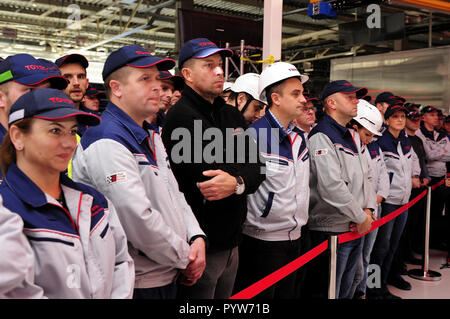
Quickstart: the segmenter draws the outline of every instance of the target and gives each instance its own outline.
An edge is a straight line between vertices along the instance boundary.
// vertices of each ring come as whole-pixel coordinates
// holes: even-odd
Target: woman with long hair
[[[3,141],[0,151],[0,161],[4,179],[0,187],[0,194],[3,199],[3,205],[23,219],[24,226],[23,230],[33,250],[34,256],[34,283],[43,289],[44,295],[49,298],[128,298],[132,296],[134,280],[134,264],[128,253],[126,236],[116,216],[114,208],[104,196],[89,186],[74,182],[63,173],[77,146],[76,138],[77,124],[96,125],[101,122],[98,116],[77,110],[70,98],[60,91],[52,89],[31,90],[17,100],[12,106],[9,117],[9,131]]]

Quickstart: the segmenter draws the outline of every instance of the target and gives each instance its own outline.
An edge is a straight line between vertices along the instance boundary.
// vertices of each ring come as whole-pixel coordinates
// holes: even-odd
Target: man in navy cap
[[[145,299],[175,299],[177,286],[175,281],[181,273],[191,285],[202,275],[205,264],[205,236],[191,210],[180,191],[167,160],[167,156],[160,137],[145,120],[158,111],[160,96],[159,72],[172,68],[175,64],[174,60],[154,57],[139,45],[127,45],[113,52],[108,56],[102,73],[109,102],[102,116],[102,124],[91,128],[83,135],[73,160],[73,179],[93,185],[113,202],[131,247],[130,253],[135,262],[136,276],[134,298]]]
[[[160,71],[161,89],[161,96],[160,111],[167,113],[171,106],[171,100],[174,90],[181,90],[184,85],[184,81],[182,76],[178,75],[174,75],[168,71]]]
[[[444,119],[444,127],[447,133],[447,137],[448,136],[450,135],[450,115],[447,115]]]
[[[80,110],[98,115],[101,115],[100,108],[100,97],[104,97],[104,93],[89,85],[83,98],[82,102],[80,106]]]
[[[80,104],[85,94],[88,87],[89,83],[86,70],[89,65],[88,61],[83,55],[79,54],[70,54],[59,58],[54,62],[59,68],[63,77],[67,79],[70,82],[64,92],[68,96],[72,99],[78,109],[80,108]]]
[[[357,109],[358,99],[367,94],[367,88],[359,88],[344,80],[338,80],[330,83],[325,86],[322,93],[322,99],[325,113],[309,134],[309,148],[311,159],[311,194],[310,213],[308,222],[311,238],[311,244],[314,246],[334,235],[350,231],[356,231],[361,234],[369,230],[373,221],[372,213],[376,207],[376,194],[374,190],[368,173],[369,165],[367,157],[362,155],[361,142],[358,134],[352,129],[346,128],[347,123],[357,115]],[[349,298],[351,285],[355,274],[358,259],[361,255],[362,244],[361,239],[357,239],[338,245],[337,273],[336,282],[336,298]],[[328,266],[329,262],[327,254],[323,254],[311,262],[306,280],[313,297],[319,297],[326,298],[327,282]]]
[[[392,92],[385,91],[385,92],[380,93],[376,98],[374,103],[375,105],[379,110],[383,117],[386,110],[389,106],[392,106],[400,102],[403,103],[405,102],[405,99],[399,96],[394,95]]]
[[[231,50],[218,47],[208,39],[198,38],[186,42],[180,50],[178,66],[187,84],[183,90],[181,99],[168,111],[162,133],[162,137],[167,150],[172,168],[182,191],[208,237],[207,265],[204,274],[194,286],[180,288],[181,296],[188,298],[210,299],[215,298],[224,299],[231,296],[238,263],[238,242],[247,211],[246,195],[255,192],[264,178],[260,173],[260,163],[249,163],[249,150],[226,149],[224,137],[228,135],[234,146],[241,142],[246,143],[242,128],[246,127],[245,121],[238,109],[226,104],[221,95],[224,82],[223,59],[232,55]],[[208,145],[211,140],[203,140],[203,135],[208,131],[218,133],[217,140],[225,146],[217,150],[214,157]],[[178,132],[188,132],[189,143],[183,143],[184,138],[172,138]],[[177,151],[179,143],[186,146],[181,160]],[[236,155],[243,160],[238,163]]]
[[[49,65],[44,64],[39,60],[28,54],[18,54],[9,57],[0,62],[0,143],[7,132],[9,111],[13,103],[20,97],[31,89],[44,88],[53,88],[63,90],[67,85],[67,81],[62,77],[49,68]]]
[[[159,132],[163,126],[166,114],[172,105],[171,101],[175,89],[181,90],[184,85],[184,81],[181,75],[174,75],[168,71],[160,71],[161,89],[160,96],[159,111],[150,118],[147,121],[153,125],[155,129]]]
[[[426,156],[426,160],[428,172],[431,178],[430,185],[434,185],[446,177],[447,170],[446,166],[446,162],[450,162],[450,140],[447,134],[434,129],[438,126],[439,118],[439,110],[434,106],[429,105],[420,107],[420,111],[423,120],[420,127],[416,132],[416,136],[422,140],[424,147]],[[431,217],[430,244],[431,248],[450,249],[450,247],[444,247],[447,241],[446,237],[450,230],[441,227],[446,223],[446,219],[450,218],[448,215],[442,216],[444,206],[450,206],[449,199],[449,189],[444,184],[432,191]]]

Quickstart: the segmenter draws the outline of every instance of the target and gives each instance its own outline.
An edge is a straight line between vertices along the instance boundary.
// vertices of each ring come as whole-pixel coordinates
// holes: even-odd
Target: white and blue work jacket
[[[9,168],[0,189],[4,207],[19,215],[23,221],[23,230],[32,248],[34,256],[34,284],[42,288],[44,296],[51,298],[65,299],[108,298],[132,298],[134,275],[133,261],[128,253],[126,236],[115,214],[114,208],[102,194],[88,186],[74,182],[61,173],[60,181],[66,204],[65,208],[57,200],[46,194],[13,163]]]
[[[266,177],[255,193],[248,195],[247,200],[248,213],[243,228],[243,233],[254,238],[269,241],[297,240],[301,234],[301,227],[306,224],[308,217],[309,195],[309,154],[305,136],[305,132],[296,127],[285,130],[269,110],[263,117],[251,125],[249,130],[255,135],[259,147],[260,153],[266,164]]]
[[[143,128],[111,101],[102,115],[102,122],[99,126],[90,127],[83,136],[74,156],[73,163],[73,179],[93,186],[110,198],[116,208],[117,214],[124,229],[129,243],[129,251],[135,262],[136,274],[135,288],[152,288],[165,286],[175,281],[181,270],[186,268],[189,263],[190,242],[194,236],[205,236],[183,195],[179,190],[177,182],[171,170],[161,138],[146,121]]]

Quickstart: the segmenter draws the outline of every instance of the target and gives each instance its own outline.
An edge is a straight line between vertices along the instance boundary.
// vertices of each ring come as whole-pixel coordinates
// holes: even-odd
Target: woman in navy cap
[[[24,226],[23,230],[33,250],[34,256],[34,283],[43,289],[45,298],[126,298],[132,295],[134,280],[134,264],[128,253],[126,236],[116,216],[114,208],[102,194],[88,186],[74,182],[63,173],[76,148],[77,124],[97,125],[101,120],[95,115],[79,111],[74,106],[73,101],[62,92],[52,89],[41,89],[28,92],[16,101],[12,106],[9,117],[9,131],[4,140],[0,152],[1,167],[5,177],[0,187],[0,193],[3,198],[3,205],[23,219]]]
[[[409,202],[412,187],[416,187],[421,184],[417,177],[420,173],[420,167],[417,156],[411,146],[411,142],[406,135],[405,131],[407,108],[403,106],[403,103],[399,103],[388,107],[384,115],[387,128],[377,142],[383,154],[390,182],[390,189],[389,194],[382,203],[381,218],[393,212]],[[405,212],[379,228],[376,240],[371,255],[371,264],[375,264],[381,266],[381,288],[377,288],[367,289],[369,299],[398,299],[399,297],[391,294],[387,288],[388,282],[394,280],[400,280],[407,290],[408,283],[401,278],[392,278],[390,272],[394,255],[396,251],[406,223],[408,212]]]

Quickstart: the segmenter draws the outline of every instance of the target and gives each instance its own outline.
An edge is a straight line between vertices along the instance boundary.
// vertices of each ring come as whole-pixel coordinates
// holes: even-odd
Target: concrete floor
[[[387,286],[392,294],[402,297],[404,299],[450,299],[450,268],[446,268],[440,269],[442,265],[446,263],[447,253],[439,250],[430,250],[430,254],[429,269],[441,273],[441,281],[423,281],[412,278],[407,275],[402,277],[412,285],[412,289],[408,291],[401,290],[391,286]],[[421,268],[420,266],[407,264],[408,269]]]

